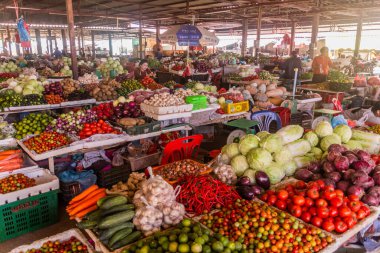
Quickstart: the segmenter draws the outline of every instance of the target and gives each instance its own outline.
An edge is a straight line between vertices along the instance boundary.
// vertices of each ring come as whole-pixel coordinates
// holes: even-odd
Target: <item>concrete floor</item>
[[[59,201],[59,208],[58,212],[59,222],[55,224],[49,226],[20,236],[6,241],[0,244],[0,253],[7,253],[13,249],[17,247],[22,245],[29,244],[35,241],[67,230],[76,227],[74,221],[70,220],[68,216],[65,211],[65,206],[66,206],[63,202]]]

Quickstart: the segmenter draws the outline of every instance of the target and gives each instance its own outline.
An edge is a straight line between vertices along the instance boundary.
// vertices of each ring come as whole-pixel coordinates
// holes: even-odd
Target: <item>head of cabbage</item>
[[[285,176],[285,171],[282,167],[282,166],[276,163],[273,163],[271,164],[265,168],[264,172],[268,175],[271,184],[275,184],[281,181]]]
[[[251,168],[255,170],[263,170],[263,169],[271,164],[273,159],[271,153],[270,153],[266,150],[262,148],[255,148],[248,152],[248,153],[246,157],[247,159],[247,161],[250,167]]]
[[[266,137],[266,136],[270,134],[269,132],[265,131],[261,131],[257,133],[256,136],[261,140]]]
[[[359,150],[363,149],[362,144],[361,145],[360,141],[354,140],[350,140],[346,143],[342,145],[344,146],[348,149],[350,150],[361,149]]]
[[[233,143],[225,145],[222,149],[222,153],[225,154],[231,159],[237,155],[241,154],[240,153],[239,148],[239,144],[237,143]]]
[[[238,155],[231,159],[231,165],[235,174],[239,177],[243,175],[243,174],[249,167],[248,163],[245,156],[243,155]]]
[[[251,169],[247,169],[243,174],[243,176],[247,176],[250,180],[251,185],[252,184],[255,184],[255,176],[256,170]]]
[[[281,165],[281,166],[284,171],[286,176],[292,176],[295,172],[297,168],[297,167],[296,163],[292,160],[288,162]]]
[[[333,134],[323,137],[320,143],[320,147],[323,151],[327,151],[330,145],[335,144],[341,144],[341,140],[339,136],[335,134]]]
[[[314,131],[310,131],[306,133],[303,138],[308,141],[309,141],[310,145],[313,147],[317,146],[319,141],[318,135],[313,132]]]
[[[278,134],[282,139],[284,144],[286,144],[297,140],[301,138],[304,132],[304,130],[301,126],[297,125],[289,125],[280,129],[276,134]]]
[[[280,151],[283,145],[283,142],[282,137],[276,134],[269,134],[260,141],[260,147],[261,147],[267,150],[271,153],[277,152]]]
[[[328,121],[322,121],[318,123],[314,131],[319,136],[317,137],[322,138],[330,135],[333,134],[333,129],[331,125]]]
[[[316,159],[319,160],[322,158],[323,152],[320,148],[314,147],[313,146],[310,152],[313,153]]]
[[[339,136],[340,136],[342,143],[346,143],[350,140],[352,136],[352,132],[351,128],[347,125],[343,124],[336,126],[333,131],[333,132]]]
[[[274,161],[278,163],[279,164],[283,164],[288,162],[292,160],[293,157],[291,153],[287,147],[282,147],[281,149],[273,154]]]
[[[247,134],[240,139],[239,144],[239,150],[241,154],[245,155],[253,148],[257,148],[259,144],[259,138],[256,136],[252,134]]]

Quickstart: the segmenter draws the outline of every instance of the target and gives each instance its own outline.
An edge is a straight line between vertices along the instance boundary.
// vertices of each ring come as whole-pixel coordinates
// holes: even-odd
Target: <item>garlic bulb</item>
[[[177,202],[173,202],[171,203],[158,205],[158,209],[162,212],[163,216],[163,228],[167,228],[180,223],[182,220],[185,214],[185,208],[183,204]]]
[[[159,176],[155,176],[155,177],[143,182],[141,188],[143,196],[144,196],[149,204],[150,205],[155,207],[161,203],[170,203],[174,201],[175,199],[174,191],[172,186],[166,182],[163,178]]]
[[[232,166],[223,164],[215,168],[214,169],[213,171],[216,176],[218,180],[222,181],[224,183],[231,185],[235,183],[236,183],[237,177],[234,171],[233,170]]]
[[[137,229],[142,231],[146,237],[156,232],[159,231],[163,221],[163,214],[157,209],[151,206],[146,206],[138,209],[137,210],[133,220],[133,222]]]
[[[159,107],[176,106],[185,104],[184,98],[183,100],[182,98],[175,96],[177,95],[170,94],[165,92],[165,93],[154,94],[149,100],[144,100],[144,103],[148,105]]]
[[[144,203],[143,202],[141,199],[142,196],[143,198],[143,194],[142,190],[139,190],[135,192],[133,200],[133,204],[135,205],[136,209],[139,208],[144,207]]]

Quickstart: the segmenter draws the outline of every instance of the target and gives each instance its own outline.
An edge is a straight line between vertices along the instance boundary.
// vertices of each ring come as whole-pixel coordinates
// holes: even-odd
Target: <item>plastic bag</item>
[[[361,230],[358,234],[358,238],[361,243],[362,243],[366,250],[366,252],[377,252],[380,248],[380,221],[375,219],[374,223]]]
[[[333,117],[332,121],[331,119],[331,124],[333,128],[334,128],[339,125],[344,124],[344,125],[348,125],[347,121],[344,117],[343,115],[339,115],[335,117]]]
[[[137,229],[142,231],[146,237],[160,230],[163,220],[163,215],[161,211],[154,207],[150,205],[144,197],[140,197],[142,202],[146,205],[140,208],[138,208],[134,217],[133,222]]]
[[[63,183],[77,182],[80,184],[82,191],[95,184],[97,179],[97,178],[93,171],[92,170],[79,172],[72,170],[66,170],[58,175],[60,181],[65,182]]]
[[[112,166],[118,167],[119,166],[123,166],[124,164],[124,160],[122,156],[126,151],[126,147],[123,147],[114,152],[112,160]]]
[[[163,217],[163,226],[164,228],[168,228],[174,225],[176,225],[180,223],[183,218],[185,214],[185,209],[184,205],[175,201],[174,202],[161,204],[158,206],[158,210],[162,211]],[[175,194],[176,198],[179,195],[181,187],[177,186],[175,190]]]
[[[109,163],[111,163],[111,161],[106,155],[104,150],[100,150],[98,151],[94,151],[85,153],[84,156],[84,157],[81,162],[83,167],[83,168],[87,168],[91,166],[93,164],[98,161],[103,160]]]

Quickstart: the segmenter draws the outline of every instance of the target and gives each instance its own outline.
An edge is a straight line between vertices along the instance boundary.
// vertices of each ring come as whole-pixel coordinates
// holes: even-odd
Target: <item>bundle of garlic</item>
[[[135,205],[135,208],[139,208],[144,207],[144,204],[142,200],[140,199],[144,196],[142,190],[139,190],[135,192],[133,200],[133,204]]]
[[[163,216],[163,227],[166,228],[176,225],[180,223],[184,217],[185,213],[185,209],[184,205],[175,201],[173,201],[175,202],[162,204],[158,206],[158,209],[162,212]]]
[[[97,76],[98,75],[85,73],[84,75],[78,78],[78,81],[83,84],[86,84],[99,83],[99,80]]]
[[[235,183],[237,179],[237,177],[231,165],[220,164],[216,168],[215,167],[213,171],[216,176],[218,180],[222,181],[224,183],[231,185]]]
[[[153,172],[150,178],[142,183],[141,189],[143,195],[146,199],[149,204],[153,206],[156,206],[161,203],[169,203],[175,200],[175,196],[173,187],[169,184],[160,176],[153,176]]]
[[[144,100],[144,104],[150,105],[153,106],[161,107],[176,106],[185,104],[185,103],[184,99],[180,98],[175,95],[168,93],[165,92],[165,93],[156,94],[149,98],[151,99],[147,100]]]
[[[160,230],[163,220],[163,213],[154,207],[149,205],[148,204],[144,198],[145,197],[141,197],[141,200],[147,204],[146,206],[137,209],[136,213],[134,217],[133,222],[137,229],[142,231],[146,237]]]

